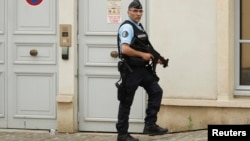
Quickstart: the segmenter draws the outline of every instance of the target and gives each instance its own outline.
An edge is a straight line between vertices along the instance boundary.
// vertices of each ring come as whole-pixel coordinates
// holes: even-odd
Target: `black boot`
[[[118,141],[139,141],[139,139],[133,137],[129,134],[125,134],[119,135],[118,133],[117,140]]]
[[[145,124],[144,131],[143,129],[143,134],[148,134],[152,136],[157,135],[162,135],[167,133],[168,131],[167,127],[166,129],[160,127],[156,124]]]

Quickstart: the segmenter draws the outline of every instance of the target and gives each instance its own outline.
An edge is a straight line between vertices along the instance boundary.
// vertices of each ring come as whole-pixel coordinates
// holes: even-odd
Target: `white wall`
[[[216,79],[217,74],[216,69],[217,46],[216,38],[217,40],[216,30],[217,18],[216,14],[217,9],[216,0],[159,0],[155,1],[149,1],[149,9],[148,13],[149,21],[149,33],[151,41],[155,48],[157,50],[164,56],[170,59],[169,67],[165,69],[158,65],[157,71],[160,78],[160,83],[164,91],[164,97],[171,98],[208,99],[212,99],[216,98],[217,90],[216,86],[217,80]]]
[[[70,48],[69,49],[69,59],[67,60],[62,60],[61,53],[62,50],[60,46],[59,49],[59,94],[74,94],[76,89],[75,90],[75,86],[77,86],[77,83],[75,83],[75,79],[77,58],[76,48],[77,50],[77,40],[76,36],[77,30],[77,19],[76,21],[77,15],[77,0],[59,0],[59,24],[71,24],[72,26],[72,44]],[[58,24],[58,28],[59,30],[59,26]]]
[[[59,72],[58,81],[59,81],[57,101],[58,102],[57,109],[57,131],[60,132],[72,133],[78,130],[77,117],[77,82],[77,62],[78,64],[77,57],[77,4],[78,0],[59,0],[59,21],[58,30],[60,24],[71,24],[72,26],[72,44],[70,48],[69,46],[69,59],[67,60],[62,60],[61,54],[62,50],[63,49],[59,46]],[[58,43],[59,41],[59,37],[58,37]]]

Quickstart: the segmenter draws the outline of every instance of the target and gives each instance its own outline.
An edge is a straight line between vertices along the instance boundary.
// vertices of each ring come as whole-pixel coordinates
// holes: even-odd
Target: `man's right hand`
[[[154,56],[153,55],[149,53],[141,52],[141,58],[146,61],[152,61],[150,60],[154,58]]]

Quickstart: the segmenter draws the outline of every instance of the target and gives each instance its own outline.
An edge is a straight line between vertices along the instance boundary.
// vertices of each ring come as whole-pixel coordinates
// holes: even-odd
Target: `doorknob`
[[[38,51],[36,49],[32,49],[31,51],[30,49],[30,55],[33,56],[37,56],[38,55]]]
[[[110,55],[112,56],[110,57],[117,58],[118,56],[118,52],[116,51],[111,51]]]

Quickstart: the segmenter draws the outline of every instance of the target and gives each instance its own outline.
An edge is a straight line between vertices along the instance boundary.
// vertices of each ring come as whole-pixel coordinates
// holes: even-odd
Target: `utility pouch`
[[[117,94],[117,99],[121,102],[132,102],[133,100],[133,98],[132,91],[124,86],[125,85],[121,84],[116,88],[118,88],[117,91],[118,91]]]
[[[119,101],[123,101],[125,99],[126,93],[126,89],[121,82],[121,84],[116,83],[118,84],[116,84],[117,90],[117,98]]]
[[[123,72],[124,64],[124,62],[123,61],[119,61],[118,64],[118,70],[119,72]]]

